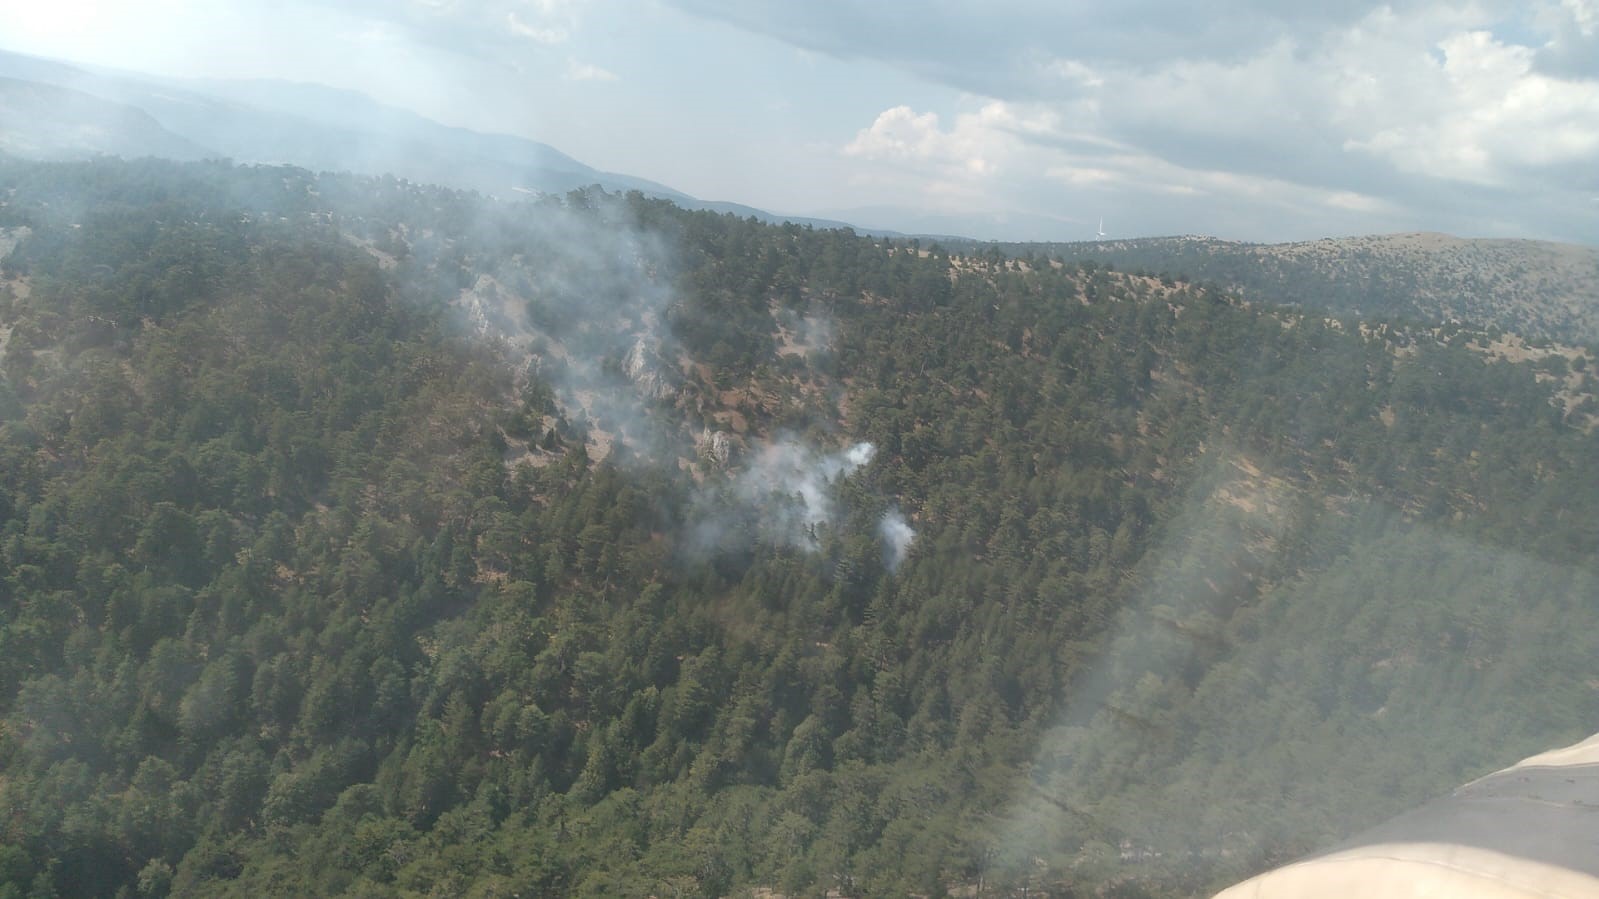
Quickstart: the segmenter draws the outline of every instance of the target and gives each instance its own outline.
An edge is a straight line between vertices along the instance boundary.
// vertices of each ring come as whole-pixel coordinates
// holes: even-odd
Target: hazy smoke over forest
[[[498,239],[512,244],[514,251],[463,289],[457,301],[478,333],[504,341],[515,364],[554,389],[568,419],[586,431],[592,443],[609,448],[619,446],[648,457],[673,450],[672,442],[682,443],[678,422],[651,414],[649,407],[670,400],[680,377],[664,360],[676,356],[676,344],[664,319],[676,296],[670,285],[669,254],[657,236],[637,226],[621,197],[584,193],[573,199],[589,205],[589,210],[575,211],[553,201],[515,205],[513,223],[481,223],[480,230],[499,229]]]
[[[897,570],[907,556],[917,534],[897,507],[885,512],[878,525],[878,533],[883,542],[885,565],[891,571]]]
[[[621,198],[584,194],[599,220],[551,202],[536,204],[527,249],[461,290],[458,303],[478,334],[505,341],[516,364],[554,388],[567,418],[618,460],[670,465],[687,452],[692,431],[677,400],[684,373],[672,363],[683,351],[670,326],[671,307],[679,300],[671,285],[672,255],[659,238],[638,226]],[[690,542],[702,550],[726,545],[735,532],[728,518],[754,521],[755,533],[772,543],[815,552],[823,529],[837,526],[836,484],[870,463],[877,449],[864,441],[832,453],[787,434],[751,451],[726,488],[708,487],[702,492]],[[796,348],[807,356],[828,349],[835,325],[825,316],[783,312],[778,318],[794,337]],[[904,560],[915,532],[895,508],[884,515],[877,528],[887,566],[893,570]]]
[[[1543,234],[1591,242],[1592,147],[1540,154],[1599,102],[1599,71],[1561,73],[1585,49],[1573,11],[1595,0],[1536,0],[1529,14],[1373,4],[1213,28],[1171,3],[1110,30],[1028,27],[1006,46],[992,9],[931,3],[913,41],[882,46],[895,9],[813,18],[803,5],[674,0],[659,4],[424,2],[221,7],[253,40],[204,38],[211,15],[164,23],[148,9],[82,5],[14,4],[6,43],[47,17],[84,50],[85,65],[0,51],[0,895],[1081,895],[1198,896],[1354,836],[1509,761],[1593,732],[1599,696],[1599,248],[1523,239]],[[237,73],[120,72],[88,44],[148,58],[192,33],[195,60],[237,56]],[[727,99],[790,83],[793,109],[729,118]],[[1323,109],[1353,73],[1418,87]],[[753,73],[684,92],[707,67]],[[1246,133],[1223,173],[1209,156]],[[1186,94],[1161,86],[1197,66]]]
[[[765,447],[736,482],[735,494],[741,502],[759,510],[762,529],[771,539],[806,550],[818,549],[818,529],[834,520],[834,501],[830,490],[834,482],[853,473],[870,462],[877,450],[871,443],[861,442],[839,452],[820,454],[812,448],[788,438]]]
[[[865,441],[827,454],[785,435],[751,456],[748,467],[723,488],[706,490],[701,496],[690,541],[697,550],[712,551],[725,548],[750,536],[748,528],[764,540],[809,552],[819,549],[823,530],[835,525],[837,517],[836,491],[838,483],[870,463],[877,449]]]

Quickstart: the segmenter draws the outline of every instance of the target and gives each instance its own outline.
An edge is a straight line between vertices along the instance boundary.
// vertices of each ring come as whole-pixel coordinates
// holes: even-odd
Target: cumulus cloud
[[[1529,48],[1503,43],[1484,30],[1449,36],[1437,44],[1442,58],[1426,74],[1435,84],[1423,115],[1394,123],[1362,139],[1351,139],[1347,146],[1383,157],[1402,170],[1485,184],[1505,184],[1517,175],[1568,162],[1599,161],[1599,83],[1559,79],[1534,71],[1535,52]]]
[[[1030,115],[1000,100],[984,103],[976,112],[958,115],[950,130],[941,129],[939,116],[932,112],[918,113],[904,105],[887,109],[843,148],[844,154],[871,160],[910,161],[927,163],[976,175],[994,174],[1023,147],[1027,135],[1049,135],[1056,129],[1052,112],[1039,108]]]
[[[1037,212],[1068,209],[1087,222],[1108,202],[1150,209],[1176,198],[1215,217],[1276,219],[1289,207],[1320,228],[1347,222],[1354,231],[1425,224],[1467,231],[1502,229],[1580,238],[1599,158],[1599,0],[1354,2],[1291,6],[1244,0],[1197,6],[1161,0],[1125,4],[1113,10],[1015,0],[994,7],[933,1],[911,16],[881,3],[825,13],[804,4],[678,0],[679,6],[839,58],[878,60],[965,92],[974,108],[946,118],[933,109],[891,105],[840,148],[844,158],[883,169],[875,177],[912,199],[923,191]]]
[[[984,133],[975,129],[947,131],[940,130],[938,114],[932,112],[917,114],[910,107],[903,105],[884,110],[868,128],[862,130],[843,150],[846,155],[875,160],[905,161],[910,160],[946,164],[976,174],[984,174],[992,170]]]
[[[947,137],[940,131],[937,113],[916,114],[910,107],[902,105],[886,110],[880,114],[870,127],[859,132],[856,138],[843,149],[845,153],[869,158],[896,157],[928,157]]]
[[[941,129],[938,116],[901,106],[887,110],[843,148],[843,155],[879,164],[883,182],[914,180],[918,171],[931,179],[918,182],[924,202],[974,205],[1040,204],[1030,211],[1045,212],[1054,200],[1049,185],[1095,203],[1096,210],[1113,204],[1129,218],[1142,197],[1169,217],[1173,199],[1209,204],[1242,199],[1264,209],[1310,216],[1318,210],[1395,213],[1395,205],[1383,199],[1354,189],[1314,186],[1278,174],[1238,172],[1209,167],[1203,158],[1188,165],[1138,147],[1064,125],[1068,118],[1043,104],[990,101],[974,113],[959,116],[949,129]],[[1102,213],[1085,213],[1078,219],[1086,228]]]

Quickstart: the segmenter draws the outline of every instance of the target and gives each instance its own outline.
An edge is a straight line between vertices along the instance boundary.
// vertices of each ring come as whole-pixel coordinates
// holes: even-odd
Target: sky
[[[282,78],[353,89],[447,123],[539,139],[596,168],[648,178],[704,199],[737,201],[782,213],[842,218],[861,226],[1006,239],[1088,240],[1102,227],[1109,237],[1199,234],[1266,242],[1416,230],[1599,244],[1599,0],[1329,0],[1300,4],[1261,0],[1133,0],[1092,4],[1075,0],[877,0],[870,2],[767,0],[212,0],[0,0],[0,48],[175,77]]]

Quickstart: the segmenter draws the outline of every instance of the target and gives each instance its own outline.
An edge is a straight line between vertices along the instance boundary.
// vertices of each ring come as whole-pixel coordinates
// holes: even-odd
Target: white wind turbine
[[[1097,234],[1098,240],[1104,240],[1107,236],[1103,226],[1104,224],[1103,217],[1100,218]]]

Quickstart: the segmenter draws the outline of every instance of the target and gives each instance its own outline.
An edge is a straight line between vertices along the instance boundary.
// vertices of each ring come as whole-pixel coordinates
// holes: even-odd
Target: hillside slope
[[[176,159],[199,159],[209,154],[207,150],[163,128],[153,117],[133,107],[107,101],[81,92],[55,86],[0,77],[0,152],[36,159],[81,159],[95,155],[158,156]]]
[[[610,191],[636,190],[692,208],[823,227],[847,227],[841,222],[779,215],[734,203],[700,200],[662,184],[638,176],[598,170],[546,144],[513,135],[484,133],[445,125],[409,111],[387,106],[359,93],[316,84],[261,80],[179,79],[91,70],[0,50],[0,76],[11,80],[12,127],[0,131],[7,142],[1,148],[26,158],[57,159],[102,154],[133,158],[150,155],[179,159],[226,158],[244,163],[287,164],[317,170],[393,176],[508,198],[535,192],[559,194],[595,185]],[[48,95],[56,99],[42,106],[37,98]]]
[[[1011,252],[1040,252],[1070,261],[1100,260],[1125,270],[1182,276],[1217,284],[1264,303],[1297,305],[1335,315],[1418,321],[1454,320],[1485,327],[1494,326],[1538,339],[1558,339],[1586,343],[1599,342],[1599,247],[1524,240],[1466,239],[1440,234],[1416,233],[1327,239],[1290,244],[1251,244],[1196,237],[1162,238],[1070,244],[1006,245]]]
[[[929,896],[974,890],[1191,896],[1325,844],[1518,756],[1586,734],[1598,709],[1599,564],[1599,453],[1591,423],[1595,359],[1580,347],[1547,354],[1465,327],[1347,325],[1172,280],[987,255],[949,256],[916,245],[683,210],[661,200],[587,192],[514,204],[417,184],[272,167],[113,161],[47,165],[0,159],[0,336],[0,890],[42,895],[740,895]]]

